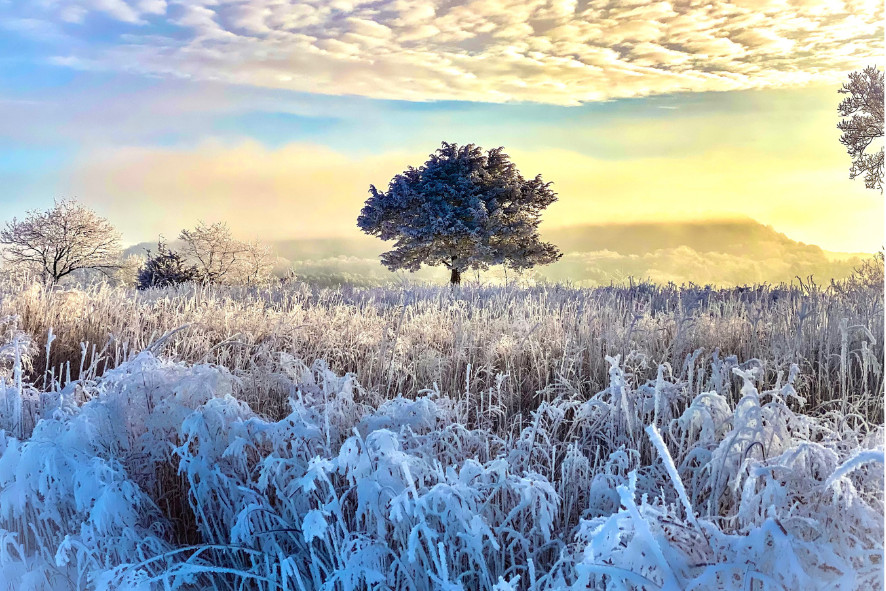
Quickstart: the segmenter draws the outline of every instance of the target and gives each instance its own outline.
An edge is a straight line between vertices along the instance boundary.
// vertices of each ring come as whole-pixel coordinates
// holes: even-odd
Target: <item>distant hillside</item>
[[[796,241],[768,226],[746,218],[741,220],[581,225],[543,230],[543,238],[558,245],[565,255],[558,263],[532,271],[531,276],[541,280],[566,281],[583,285],[597,285],[623,282],[631,278],[665,282],[727,285],[767,282],[789,282],[798,276],[805,278],[812,274],[820,284],[848,275],[864,255],[823,251],[820,247]],[[414,274],[389,272],[379,264],[378,256],[390,246],[375,238],[355,233],[354,238],[298,239],[273,242],[272,246],[281,259],[278,271],[290,268],[303,278],[330,284],[346,281],[361,284],[392,283],[404,278],[421,281],[443,282],[446,276],[445,270],[437,268],[426,269]],[[481,280],[492,281],[505,277],[502,269],[492,269],[480,275]],[[145,243],[131,247],[128,251],[139,255],[154,244]],[[465,279],[476,278],[475,274],[467,273]]]
[[[860,263],[861,257],[856,254],[825,252],[820,247],[796,241],[768,226],[749,219],[735,220],[588,225],[554,229],[544,232],[544,237],[558,245],[565,256],[557,263],[538,272],[548,280],[598,284],[623,281],[629,277],[665,282],[727,285],[768,282],[789,282],[798,277],[805,279],[811,275],[820,283],[845,277]]]
[[[580,252],[609,251],[627,255],[643,255],[656,250],[677,248],[683,246],[700,253],[714,252],[740,256],[756,256],[771,257],[773,253],[786,250],[796,252],[801,250],[811,255],[824,254],[820,247],[795,241],[771,227],[749,219],[737,220],[692,221],[682,222],[644,222],[617,224],[584,225],[553,229],[544,232],[545,239],[556,243],[563,252]]]

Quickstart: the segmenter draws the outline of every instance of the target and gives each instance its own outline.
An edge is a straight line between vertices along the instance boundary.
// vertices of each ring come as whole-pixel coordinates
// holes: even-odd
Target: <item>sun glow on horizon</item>
[[[200,219],[226,221],[241,235],[277,239],[357,235],[355,221],[370,184],[383,185],[408,166],[420,166],[441,141],[505,147],[523,173],[552,181],[561,200],[544,213],[544,226],[745,217],[770,225],[792,238],[833,251],[872,252],[883,247],[883,197],[848,179],[850,160],[838,141],[837,92],[847,73],[883,59],[883,5],[875,1],[763,0],[717,1],[705,5],[596,0],[588,2],[355,1],[281,3],[265,0],[184,3],[75,0],[63,3],[8,3],[0,8],[0,23],[9,35],[0,46],[11,58],[0,62],[0,203],[4,219],[59,197],[77,197],[107,215],[132,243],[171,236]]]

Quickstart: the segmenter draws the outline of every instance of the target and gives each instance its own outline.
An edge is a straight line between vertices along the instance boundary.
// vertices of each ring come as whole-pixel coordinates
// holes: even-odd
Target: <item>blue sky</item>
[[[170,235],[199,219],[226,219],[239,234],[276,237],[349,235],[369,183],[382,184],[408,165],[418,165],[443,140],[506,147],[526,175],[542,174],[560,193],[560,202],[551,208],[547,224],[749,216],[798,238],[834,250],[876,250],[882,243],[882,197],[847,178],[849,161],[836,139],[836,91],[848,71],[859,69],[883,54],[882,6],[880,2],[831,0],[716,2],[703,6],[621,1],[433,2],[429,0],[297,2],[238,0],[222,4],[155,0],[0,1],[0,201],[5,219],[63,196],[76,196],[112,219],[128,241],[150,240],[159,233]]]

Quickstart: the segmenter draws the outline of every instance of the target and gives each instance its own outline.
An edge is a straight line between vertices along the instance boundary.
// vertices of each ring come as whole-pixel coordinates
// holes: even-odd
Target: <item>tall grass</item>
[[[179,290],[139,291],[100,284],[80,290],[54,290],[8,281],[0,285],[0,317],[8,330],[22,330],[42,355],[34,355],[31,375],[44,385],[100,375],[177,329],[157,347],[167,356],[190,363],[209,362],[256,378],[255,368],[275,365],[281,351],[300,359],[324,359],[336,373],[353,373],[364,386],[387,396],[409,395],[432,384],[443,393],[498,397],[506,417],[524,414],[565,391],[591,395],[608,384],[607,355],[622,355],[634,386],[656,378],[659,365],[688,383],[689,392],[697,394],[723,378],[731,401],[738,396],[738,379],[710,374],[716,363],[760,365],[762,383],[773,384],[796,363],[808,412],[853,411],[874,422],[883,422],[883,285],[857,278],[825,288],[808,283],[790,286],[761,286],[723,290],[645,284],[581,290],[566,286],[437,288],[431,287],[323,289],[300,283],[261,289],[190,286]],[[286,411],[287,393],[268,381],[255,404],[273,418]]]
[[[0,290],[0,590],[123,589],[467,590],[692,589],[872,589],[883,585],[883,287],[860,276],[824,289],[811,283],[722,290],[644,284],[588,290],[564,286],[367,289],[319,289],[302,283],[262,289],[201,287],[142,292],[104,285],[59,291],[6,279]]]
[[[719,377],[719,388],[693,395],[691,381],[676,379],[661,365],[656,380],[636,388],[620,358],[610,358],[608,387],[588,397],[569,391],[543,401],[521,421],[506,422],[504,398],[465,391],[456,399],[429,388],[408,399],[365,390],[352,376],[337,376],[322,361],[309,366],[282,354],[273,376],[291,392],[289,412],[277,421],[258,416],[244,400],[255,399],[254,383],[216,366],[167,362],[146,351],[101,376],[48,393],[4,378],[0,394],[40,408],[37,423],[23,424],[12,415],[0,416],[0,486],[0,589],[190,590],[219,589],[526,591],[728,589],[855,589],[883,587],[883,430],[835,412],[812,418],[791,410],[797,404],[797,366],[776,388],[758,391],[759,365],[731,370],[742,382],[737,402]],[[722,377],[720,360],[712,371]]]

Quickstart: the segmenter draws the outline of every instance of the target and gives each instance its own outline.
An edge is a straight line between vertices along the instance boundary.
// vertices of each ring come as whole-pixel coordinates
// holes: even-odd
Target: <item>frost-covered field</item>
[[[147,293],[107,287],[59,292],[5,282],[0,289],[0,589],[700,589],[883,589],[883,285],[855,279],[840,286],[716,291],[649,286],[600,289],[484,287],[321,290],[298,284],[260,290],[195,288]]]

